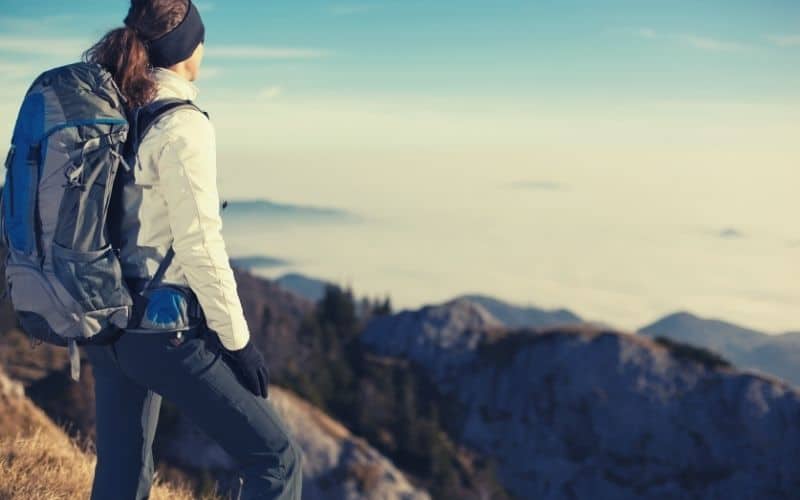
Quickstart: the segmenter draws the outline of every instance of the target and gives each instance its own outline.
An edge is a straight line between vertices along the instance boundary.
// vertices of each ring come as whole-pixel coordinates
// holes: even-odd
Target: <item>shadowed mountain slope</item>
[[[443,393],[458,402],[459,411],[449,432],[460,442],[498,461],[497,475],[512,492],[523,498],[553,499],[570,498],[620,499],[657,498],[671,499],[700,498],[750,499],[755,498],[792,498],[800,489],[800,393],[781,380],[706,362],[706,358],[693,359],[689,351],[659,344],[645,337],[588,326],[501,331],[482,318],[484,313],[454,302],[374,319],[360,340],[378,355],[409,360],[430,377]]]

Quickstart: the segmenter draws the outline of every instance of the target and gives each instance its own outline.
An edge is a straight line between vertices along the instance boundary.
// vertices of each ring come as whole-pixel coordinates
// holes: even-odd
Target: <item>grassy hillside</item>
[[[25,499],[50,500],[69,500],[89,497],[92,478],[96,459],[93,453],[70,438],[24,395],[21,386],[10,380],[0,371],[0,500]],[[151,499],[189,500],[196,498],[188,489],[161,484],[157,479]]]

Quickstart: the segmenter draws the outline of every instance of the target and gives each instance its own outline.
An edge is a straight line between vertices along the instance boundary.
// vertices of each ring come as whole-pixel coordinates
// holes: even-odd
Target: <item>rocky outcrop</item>
[[[7,377],[7,376],[1,368],[0,370],[0,397],[5,398],[21,398],[24,394],[24,388],[22,384]]]
[[[44,429],[49,432],[57,429],[44,413],[38,408],[25,396],[24,387],[21,383],[10,378],[0,365],[0,437],[26,436],[38,429]]]
[[[417,364],[443,392],[460,404],[460,424],[452,431],[459,442],[498,461],[497,474],[511,491],[522,498],[664,499],[707,498],[743,499],[762,498],[796,498],[800,483],[800,393],[779,379],[700,362],[644,337],[587,326],[541,330],[498,331],[491,329],[462,329],[464,306],[440,305],[434,317],[451,319],[434,328],[429,320],[430,308],[405,312],[370,323],[361,340],[378,355],[406,358]]]
[[[376,353],[406,357],[430,369],[434,377],[441,382],[449,382],[452,377],[457,376],[463,366],[471,361],[479,344],[489,339],[494,331],[503,331],[503,325],[482,306],[470,300],[461,298],[452,300],[438,305],[429,305],[417,310],[405,310],[390,316],[380,316],[373,319],[360,338],[366,345],[374,347]]]
[[[304,452],[304,465],[303,470],[305,477],[303,499],[318,500],[337,498],[343,499],[426,500],[430,498],[428,494],[414,487],[394,465],[364,440],[353,435],[342,425],[312,405],[287,391],[275,390],[271,399]]]
[[[303,498],[311,500],[347,499],[426,500],[430,498],[428,494],[414,487],[394,465],[364,440],[353,435],[342,425],[312,405],[286,390],[270,386],[270,399],[304,452],[303,473],[304,477]],[[236,466],[227,454],[186,420],[181,420],[165,451],[173,461],[192,467],[233,470]]]
[[[568,325],[583,323],[586,322],[571,311],[564,308],[548,310],[531,305],[523,306],[512,304],[487,295],[479,294],[465,294],[458,297],[470,300],[481,305],[495,317],[509,327],[532,327],[537,328]]]

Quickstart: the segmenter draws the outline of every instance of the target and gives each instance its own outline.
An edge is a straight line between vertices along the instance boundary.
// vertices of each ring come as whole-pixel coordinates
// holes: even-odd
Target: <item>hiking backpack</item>
[[[21,105],[5,165],[6,175],[0,202],[0,231],[6,249],[5,266],[6,292],[10,297],[20,327],[33,339],[68,347],[72,378],[78,381],[80,360],[77,345],[103,339],[128,326],[136,296],[126,286],[111,229],[116,223],[112,208],[112,195],[120,191],[120,184],[131,180],[139,141],[157,118],[173,110],[187,106],[196,107],[189,101],[172,100],[156,102],[128,113],[122,96],[108,71],[93,63],[76,63],[44,72],[31,84]],[[174,254],[171,246],[156,275],[159,281]]]

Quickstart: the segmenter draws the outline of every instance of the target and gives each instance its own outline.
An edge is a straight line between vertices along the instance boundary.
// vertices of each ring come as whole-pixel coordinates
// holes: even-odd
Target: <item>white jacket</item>
[[[125,277],[151,278],[171,244],[176,252],[164,275],[163,282],[189,286],[197,296],[210,328],[216,332],[226,349],[237,350],[245,346],[250,337],[221,231],[222,224],[217,183],[215,133],[210,121],[195,109],[179,109],[159,119],[142,140],[138,152],[138,163],[134,170],[135,184],[124,189],[124,210],[120,256]],[[153,73],[158,85],[157,98],[195,99],[199,90],[195,85],[172,71],[157,67]]]

